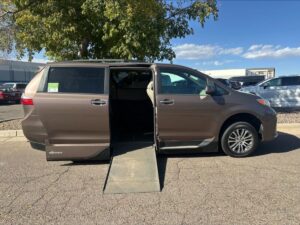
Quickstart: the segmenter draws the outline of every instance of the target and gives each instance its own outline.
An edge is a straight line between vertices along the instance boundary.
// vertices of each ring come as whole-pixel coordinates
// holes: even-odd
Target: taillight
[[[26,105],[33,105],[33,99],[31,98],[27,98],[29,97],[22,96],[21,99],[21,104]]]
[[[4,94],[1,90],[0,93],[0,99],[4,99]]]

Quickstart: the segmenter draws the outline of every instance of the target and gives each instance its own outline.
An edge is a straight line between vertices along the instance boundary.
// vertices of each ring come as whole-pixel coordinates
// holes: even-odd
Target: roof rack
[[[77,60],[72,60],[72,62],[92,62],[107,63],[118,63],[133,62],[144,62],[139,60],[134,60],[118,59],[81,59]]]

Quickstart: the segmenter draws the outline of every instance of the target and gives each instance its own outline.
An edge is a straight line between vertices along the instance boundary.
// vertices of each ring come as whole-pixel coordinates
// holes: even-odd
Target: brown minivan
[[[276,137],[276,113],[269,105],[267,101],[257,96],[236,91],[225,86],[220,82],[196,70],[182,66],[169,64],[121,62],[77,62],[54,63],[48,65],[38,73],[28,85],[22,98],[25,114],[22,124],[23,130],[25,135],[35,148],[45,149],[47,160],[71,160],[75,161],[93,159],[108,160],[115,143],[149,142],[153,144],[158,152],[179,153],[223,150],[228,156],[241,157],[251,154],[257,147],[260,141],[268,141]]]

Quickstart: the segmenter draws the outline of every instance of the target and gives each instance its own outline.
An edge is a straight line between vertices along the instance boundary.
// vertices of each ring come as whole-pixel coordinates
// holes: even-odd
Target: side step
[[[113,159],[112,159],[109,172],[104,190],[104,194],[119,193],[127,193],[150,192],[160,192],[160,185],[157,165],[156,154],[155,149],[150,142],[128,142],[126,143],[121,143],[115,146],[114,147]]]

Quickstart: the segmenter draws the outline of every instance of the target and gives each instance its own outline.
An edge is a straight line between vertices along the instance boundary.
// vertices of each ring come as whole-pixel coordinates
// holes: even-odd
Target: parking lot
[[[103,194],[103,189],[109,166],[108,162],[104,163],[96,163],[46,162],[44,152],[31,149],[28,143],[24,142],[24,138],[3,138],[1,143],[0,158],[0,224],[119,224],[300,224],[300,139],[292,135],[281,133],[275,141],[261,145],[256,155],[246,158],[237,159],[218,154],[209,155],[205,154],[182,156],[158,156],[158,164],[162,191],[157,193],[121,194]]]
[[[22,118],[24,115],[22,107],[22,105],[18,104],[2,104],[4,103],[0,104],[0,122],[8,120],[17,119]]]

